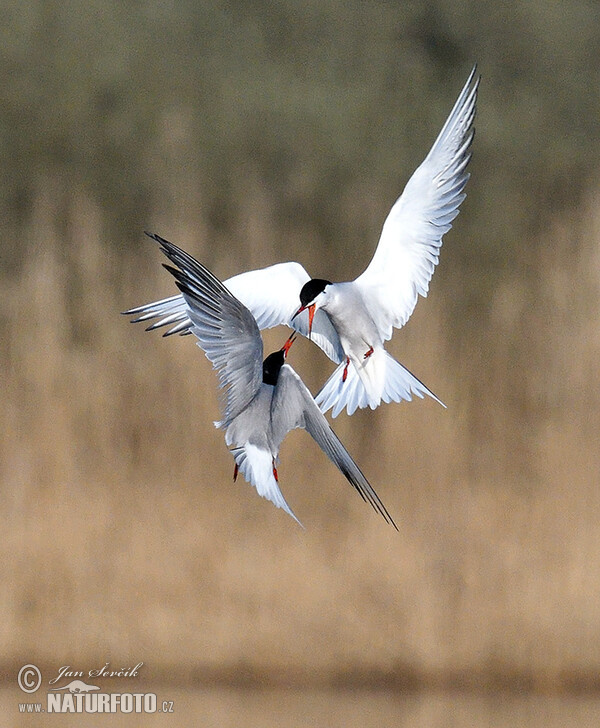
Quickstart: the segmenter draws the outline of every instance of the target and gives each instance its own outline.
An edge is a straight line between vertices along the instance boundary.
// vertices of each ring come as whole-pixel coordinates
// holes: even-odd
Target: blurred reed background
[[[591,3],[515,3],[419,2],[179,2],[3,0],[0,51],[1,369],[0,652],[6,681],[23,662],[58,666],[145,662],[153,679],[203,683],[509,687],[537,689],[598,688],[600,663],[599,325],[600,7]],[[449,405],[418,401],[336,418],[334,426],[399,524],[398,534],[367,508],[304,432],[293,433],[284,445],[280,470],[283,492],[307,530],[257,496],[244,482],[231,483],[232,460],[212,422],[218,415],[215,375],[191,338],[164,340],[129,324],[119,311],[175,292],[158,251],[141,233],[151,229],[190,251],[223,278],[251,267],[298,259],[315,275],[344,280],[361,272],[373,253],[385,215],[440,128],[475,60],[483,76],[467,199],[444,246],[430,292],[389,348]],[[291,361],[315,393],[331,368],[315,346],[300,341]],[[286,337],[284,330],[265,333],[267,351]]]

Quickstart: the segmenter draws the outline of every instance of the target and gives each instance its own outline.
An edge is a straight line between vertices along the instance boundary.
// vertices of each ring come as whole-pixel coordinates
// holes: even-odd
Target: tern
[[[337,334],[344,352],[344,359],[315,398],[324,413],[332,408],[334,418],[345,406],[350,415],[358,407],[375,409],[380,403],[405,399],[412,393],[422,397],[425,393],[444,404],[414,376],[385,351],[384,342],[390,339],[394,329],[403,327],[415,308],[419,294],[425,297],[439,256],[443,235],[449,230],[465,196],[464,188],[469,178],[466,168],[471,158],[470,149],[474,134],[473,126],[479,81],[474,67],[442,129],[427,156],[414,173],[386,218],[374,256],[364,272],[353,281],[336,283],[323,279],[309,280],[300,291],[300,305],[293,318],[308,310],[310,336],[313,317],[320,311],[324,311]]]
[[[240,471],[259,494],[284,510],[299,523],[280,491],[277,467],[279,449],[287,433],[296,428],[304,428],[363,498],[397,530],[397,526],[374,490],[332,429],[299,376],[285,361],[296,334],[292,334],[281,349],[263,359],[263,345],[259,327],[252,313],[209,270],[187,253],[158,235],[147,234],[160,244],[161,249],[175,267],[164,263],[165,268],[173,275],[187,307],[186,313],[191,323],[189,329],[198,339],[198,344],[219,374],[220,386],[225,390],[222,419],[214,423],[216,427],[225,430],[225,440],[235,460],[234,481]]]
[[[413,174],[387,216],[373,258],[362,274],[352,281],[335,283],[325,279],[312,278],[298,262],[283,263],[237,275],[224,282],[227,288],[252,311],[260,330],[284,323],[313,340],[338,366],[315,398],[323,413],[331,410],[334,418],[345,408],[350,416],[358,408],[375,408],[382,402],[400,401],[428,395],[444,406],[435,394],[407,369],[387,353],[383,343],[390,339],[394,328],[402,328],[411,316],[420,295],[426,297],[434,270],[438,262],[443,237],[450,229],[465,195],[464,189],[470,175],[466,170],[471,154],[479,79],[474,66],[437,138],[425,159]],[[183,296],[174,296],[124,312],[136,316],[136,321],[159,319],[149,329],[172,325],[165,335],[190,333],[193,327]]]

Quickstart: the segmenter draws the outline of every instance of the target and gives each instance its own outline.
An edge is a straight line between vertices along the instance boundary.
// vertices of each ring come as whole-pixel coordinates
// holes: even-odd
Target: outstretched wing
[[[148,234],[159,243],[163,252],[177,268],[165,264],[165,268],[175,277],[177,285],[183,294],[191,324],[190,330],[198,339],[198,343],[219,373],[220,386],[225,388],[224,426],[245,409],[256,394],[262,381],[263,346],[258,326],[250,311],[228,291],[220,281],[205,267],[184,251],[157,235]]]
[[[391,209],[385,221],[377,249],[368,267],[355,281],[362,291],[367,306],[384,340],[391,338],[393,327],[400,328],[406,323],[413,311],[419,295],[426,296],[431,278],[438,260],[443,236],[451,227],[451,223],[459,212],[459,206],[465,197],[464,188],[470,175],[465,171],[471,156],[469,149],[474,135],[473,123],[475,115],[479,78],[475,78],[476,67],[474,67],[449,116],[428,155],[409,180],[402,194]]]
[[[374,490],[332,429],[316,404],[311,394],[298,375],[291,366],[285,364],[280,371],[271,407],[271,411],[274,445],[278,449],[285,436],[290,430],[300,427],[305,428],[323,451],[338,468],[366,502],[370,503],[373,508],[382,515],[385,520],[397,529],[396,524]]]
[[[310,278],[303,266],[296,262],[287,262],[240,274],[226,280],[222,283],[234,296],[251,311],[260,330],[286,324],[305,336],[308,336],[308,313],[302,314],[291,321],[300,304],[300,289]],[[171,297],[131,309],[123,313],[136,317],[133,322],[157,320],[146,328],[152,330],[166,326],[170,327],[164,335],[179,334],[183,335],[191,333],[192,323],[184,297],[180,295]],[[343,359],[343,353],[339,338],[328,317],[323,311],[317,311],[314,318],[311,338],[324,352],[329,358],[338,363]]]

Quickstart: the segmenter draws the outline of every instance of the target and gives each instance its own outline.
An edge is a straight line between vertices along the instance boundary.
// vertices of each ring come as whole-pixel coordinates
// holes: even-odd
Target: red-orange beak
[[[283,351],[284,355],[284,357],[287,357],[289,351],[296,338],[296,332],[295,332],[291,334],[291,335],[287,340],[281,350]]]
[[[308,309],[309,315],[309,337],[308,335],[309,341],[311,337],[313,321],[316,309],[316,304],[313,303],[307,306],[301,306],[295,314],[293,315],[291,320],[295,319],[296,317],[305,310]]]
[[[317,306],[313,303],[308,307],[309,315],[309,339],[310,341],[312,331],[313,321],[315,313],[316,307]]]

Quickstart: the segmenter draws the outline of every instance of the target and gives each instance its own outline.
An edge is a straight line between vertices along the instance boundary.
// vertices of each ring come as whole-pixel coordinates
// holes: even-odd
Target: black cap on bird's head
[[[308,309],[309,315],[309,340],[311,337],[313,320],[317,306],[314,302],[318,295],[324,291],[327,285],[331,285],[331,281],[323,279],[311,279],[303,286],[300,292],[300,300],[301,306],[292,317],[292,320],[306,309]]]
[[[331,285],[331,281],[323,279],[311,279],[303,286],[300,292],[300,299],[301,307],[305,308],[324,290],[327,285]]]
[[[275,386],[278,380],[280,370],[284,363],[292,344],[295,340],[296,334],[295,331],[286,341],[283,347],[279,350],[268,355],[263,362],[263,383],[269,384]]]

